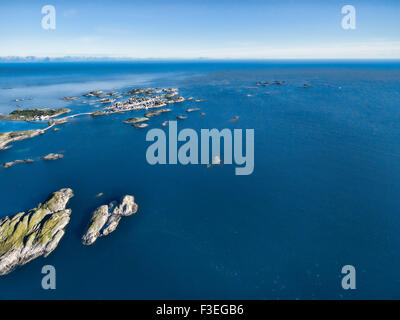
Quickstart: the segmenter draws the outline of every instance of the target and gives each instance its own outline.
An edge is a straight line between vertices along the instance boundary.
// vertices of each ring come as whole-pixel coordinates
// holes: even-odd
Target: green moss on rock
[[[29,210],[27,213],[21,212],[10,218],[8,217],[0,220],[0,275],[6,274],[12,271],[17,265],[22,265],[35,258],[41,255],[47,256],[57,245],[63,234],[65,226],[69,223],[71,210],[65,208],[70,198],[74,196],[71,189],[63,189],[54,193],[44,204],[40,205],[36,208]]]

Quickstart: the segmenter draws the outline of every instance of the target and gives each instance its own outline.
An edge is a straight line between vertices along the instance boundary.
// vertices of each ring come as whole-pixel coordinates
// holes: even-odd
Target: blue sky
[[[61,1],[57,0],[37,1],[14,0],[0,3],[0,56],[48,56],[52,57],[69,56],[121,57],[144,58],[244,58],[267,59],[374,58],[387,59],[400,58],[400,0],[351,0],[347,1],[327,0],[316,1],[308,0],[263,0],[231,1],[219,0],[148,0],[144,1],[130,0],[126,1],[116,0]],[[342,15],[341,8],[348,3],[356,8],[356,30],[344,30],[341,26]],[[42,13],[41,8],[45,5],[53,5],[56,10],[56,30],[44,30],[41,26]]]

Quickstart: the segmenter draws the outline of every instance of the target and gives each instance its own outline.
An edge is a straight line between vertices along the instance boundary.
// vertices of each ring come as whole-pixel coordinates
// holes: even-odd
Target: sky
[[[61,57],[68,56],[131,58],[155,58],[194,59],[201,58],[224,59],[400,59],[400,0],[350,0],[346,1],[328,0],[245,0],[126,0],[63,0],[16,0],[8,1],[0,0],[0,57],[11,56]],[[50,30],[42,29],[42,8],[46,5],[53,5],[56,11],[56,29]],[[353,5],[356,11],[356,29],[342,29],[342,20],[345,15],[341,12],[343,5]]]

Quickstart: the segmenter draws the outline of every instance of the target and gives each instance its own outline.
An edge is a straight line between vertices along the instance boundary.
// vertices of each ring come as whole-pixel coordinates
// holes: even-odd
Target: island
[[[0,120],[17,121],[27,121],[33,123],[47,123],[48,127],[44,129],[37,129],[22,131],[17,131],[0,133],[0,150],[6,150],[11,147],[10,143],[34,137],[44,133],[49,129],[57,125],[66,123],[68,119],[84,115],[90,115],[93,117],[109,115],[116,113],[123,113],[133,111],[153,109],[158,109],[155,111],[150,111],[146,113],[146,117],[141,117],[131,118],[125,121],[127,123],[132,123],[135,128],[146,128],[148,124],[138,122],[147,121],[146,118],[159,115],[164,112],[172,111],[169,109],[162,109],[164,106],[185,101],[185,97],[179,96],[178,88],[165,88],[161,89],[151,88],[138,88],[122,93],[117,97],[129,96],[124,100],[115,102],[115,99],[106,98],[104,97],[116,96],[119,92],[113,91],[108,93],[98,90],[83,94],[88,98],[87,103],[92,104],[98,102],[110,105],[101,109],[102,110],[81,113],[55,118],[72,110],[66,108],[52,109],[47,108],[35,109],[16,110],[5,116],[0,116]],[[77,97],[71,97],[68,96],[61,99],[69,101],[77,100]],[[195,107],[187,112],[198,110]],[[185,119],[184,115],[177,118],[180,119]],[[199,102],[204,100],[195,100]]]
[[[150,125],[147,123],[136,123],[138,124],[133,124],[132,126],[139,129],[148,127]]]
[[[115,231],[120,221],[123,216],[129,216],[136,213],[138,209],[138,205],[134,202],[134,197],[130,195],[125,195],[121,200],[119,204],[116,200],[112,202],[108,205],[103,205],[96,209],[93,214],[90,221],[88,228],[86,232],[82,238],[82,243],[85,245],[92,245],[99,237],[106,236]]]
[[[19,131],[15,131],[0,133],[0,150],[5,150],[9,148],[11,147],[6,145],[13,142],[22,140],[35,137],[39,135],[44,133],[46,129],[35,129],[33,130]]]
[[[146,117],[132,117],[134,118],[130,118],[124,121],[124,123],[125,123],[129,124],[142,122],[147,121],[150,119]]]
[[[61,115],[69,112],[72,110],[65,108],[53,109],[49,109],[32,109],[14,110],[8,115],[0,117],[0,120],[24,121],[39,121],[50,120],[50,119]]]
[[[188,113],[195,112],[196,111],[200,111],[200,108],[190,108],[185,111]]]
[[[83,96],[87,97],[91,97],[98,96],[104,93],[102,92],[104,91],[92,91],[88,93],[83,95]]]
[[[26,159],[22,160],[16,160],[4,163],[2,166],[4,168],[8,168],[14,166],[15,164],[26,163],[32,163],[35,161],[32,159]]]
[[[166,108],[164,109],[160,109],[153,111],[151,111],[145,114],[144,116],[148,118],[149,118],[160,115],[161,114],[166,112],[170,112],[172,110],[170,109]]]
[[[259,81],[255,84],[258,86],[262,86],[275,85],[282,85],[286,83],[286,81],[283,81],[276,80],[272,81]]]
[[[185,101],[185,98],[178,96],[178,89],[176,88],[157,89],[151,88],[138,88],[122,94],[123,96],[129,95],[131,96],[127,100],[114,102],[106,99],[107,103],[112,103],[110,106],[106,107],[101,110],[92,112],[90,113],[92,117],[103,116],[118,113],[122,113],[131,111],[146,110],[150,109],[161,108],[169,104],[178,103]],[[172,111],[169,109],[160,109],[156,111],[147,113],[146,117],[156,116],[164,112]]]
[[[0,275],[8,274],[18,266],[24,265],[30,261],[41,256],[47,257],[57,246],[59,242],[64,235],[66,227],[70,220],[71,209],[66,209],[67,204],[73,196],[73,189],[65,188],[52,194],[48,200],[34,208],[26,212],[22,212],[10,217],[6,217],[0,220]]]
[[[176,88],[159,89],[149,88],[142,88],[129,91],[127,94],[131,95],[131,97],[124,101],[119,101],[114,103],[110,106],[103,109],[103,111],[97,112],[92,113],[92,115],[103,115],[131,111],[140,110],[144,110],[156,108],[162,108],[168,104],[177,103],[185,101],[185,99],[180,96],[176,97],[178,93],[178,89]]]
[[[49,154],[44,156],[43,159],[44,160],[49,161],[53,161],[64,158],[64,155],[60,154],[52,153]]]

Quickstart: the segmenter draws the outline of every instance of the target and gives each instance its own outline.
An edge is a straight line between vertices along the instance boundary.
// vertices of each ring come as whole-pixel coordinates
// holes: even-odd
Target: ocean
[[[81,101],[67,102],[60,99],[65,96],[80,96],[92,90],[115,91],[121,92],[138,87],[178,87],[182,96],[205,100],[197,103],[191,100],[172,106],[173,111],[151,119],[149,128],[139,130],[122,122],[130,117],[143,116],[144,110],[101,117],[82,116],[71,119],[56,132],[51,130],[38,137],[14,143],[11,149],[0,151],[0,163],[19,159],[38,158],[52,152],[63,152],[65,158],[52,162],[38,161],[0,170],[0,218],[33,208],[53,192],[66,187],[73,188],[75,196],[68,205],[72,210],[71,221],[60,244],[49,257],[36,259],[0,279],[0,299],[400,299],[400,62],[346,61],[203,61],[25,63],[0,63],[0,113],[6,114],[19,107],[68,107],[75,113],[100,110]],[[209,167],[202,165],[151,165],[146,162],[147,132],[193,107],[199,107],[205,116],[194,112],[178,123],[178,129],[255,129],[254,173],[246,176],[235,175],[235,164]],[[94,209],[126,194],[133,194],[139,207],[137,215],[123,218],[117,230],[89,247],[81,245],[81,237]],[[345,264],[355,266],[357,286],[356,290],[343,290],[341,283]],[[53,265],[56,269],[56,290],[42,290],[43,265]],[[43,124],[0,121],[0,132],[44,127]],[[284,85],[256,86],[257,81],[285,80]],[[302,88],[304,83],[312,84],[312,88]],[[239,121],[229,122],[235,116],[239,116]]]

